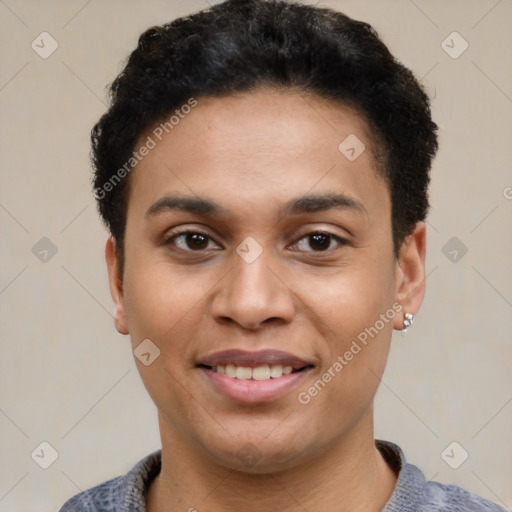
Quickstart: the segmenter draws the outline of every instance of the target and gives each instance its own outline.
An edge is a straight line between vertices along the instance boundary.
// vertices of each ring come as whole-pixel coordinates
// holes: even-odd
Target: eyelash
[[[329,232],[321,230],[316,230],[305,234],[298,239],[292,246],[296,246],[301,241],[315,235],[323,235],[337,242],[339,246],[343,247],[349,245],[349,241],[346,239]],[[175,242],[177,238],[189,235],[200,235],[206,238],[210,241],[213,241],[213,238],[205,232],[198,230],[190,230],[186,231],[171,233],[164,242],[165,246]],[[331,254],[333,250],[332,248],[327,248],[329,249],[317,251],[314,250],[306,251],[301,252],[311,253],[319,255],[327,254]],[[187,249],[178,248],[179,251],[194,253],[201,253],[207,249],[195,250],[189,248]]]

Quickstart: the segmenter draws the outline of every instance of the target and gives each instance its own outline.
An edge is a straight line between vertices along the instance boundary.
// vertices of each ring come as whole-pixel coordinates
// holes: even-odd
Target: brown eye
[[[308,252],[325,252],[338,246],[348,245],[348,241],[330,233],[317,232],[311,233],[303,237],[296,243],[296,247],[301,251]]]
[[[331,237],[322,233],[317,234],[309,235],[309,246],[315,250],[322,251],[328,250],[331,242]]]
[[[208,244],[208,238],[201,234],[187,234],[185,237],[185,242],[188,248],[194,249],[201,250],[206,248]]]
[[[190,252],[194,251],[202,251],[207,249],[218,248],[218,247],[208,235],[198,232],[182,232],[171,237],[166,243],[173,244],[181,250]]]

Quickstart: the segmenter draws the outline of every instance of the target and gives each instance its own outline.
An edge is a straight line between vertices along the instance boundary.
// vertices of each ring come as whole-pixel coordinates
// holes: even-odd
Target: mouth
[[[203,358],[198,362],[197,366],[207,369],[230,378],[241,380],[255,380],[260,381],[279,378],[286,375],[303,371],[314,367],[313,362],[285,352],[273,350],[265,350],[254,352],[233,349],[215,353]]]
[[[244,380],[250,380],[263,381],[271,379],[276,379],[289,374],[300,372],[313,367],[313,365],[307,365],[296,369],[289,365],[263,365],[252,368],[248,366],[237,366],[233,364],[219,365],[211,367],[211,366],[199,364],[198,366],[233,379]]]
[[[201,359],[196,366],[207,379],[215,391],[232,400],[247,403],[267,402],[282,397],[298,385],[315,366],[314,362],[283,352],[271,350],[252,352],[237,350],[231,350],[216,353]]]

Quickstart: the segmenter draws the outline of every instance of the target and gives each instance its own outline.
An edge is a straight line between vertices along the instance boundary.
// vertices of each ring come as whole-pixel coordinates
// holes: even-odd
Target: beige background
[[[0,512],[54,511],[74,493],[128,470],[140,458],[160,446],[154,407],[139,380],[127,339],[114,331],[102,251],[106,235],[97,217],[89,183],[89,131],[105,109],[105,87],[121,69],[122,61],[134,47],[139,33],[148,27],[207,6],[204,0],[173,1],[69,0],[0,0],[1,57],[0,104],[2,110],[0,219],[1,231],[0,317],[1,321],[0,466]],[[422,78],[433,98],[433,114],[440,127],[441,149],[433,170],[432,199],[433,209],[429,219],[428,288],[425,303],[407,337],[395,336],[389,365],[376,400],[376,436],[398,442],[429,479],[459,484],[512,510],[512,346],[512,272],[510,264],[512,249],[512,75],[510,63],[512,8],[511,0],[326,0],[321,3],[373,24],[396,55]],[[469,457],[456,471],[446,464],[440,453],[455,440],[469,453]],[[42,59],[30,45],[43,30],[49,32],[60,46],[48,59]],[[57,460],[45,471],[30,456],[43,440],[49,442],[59,454]],[[440,45],[455,30],[470,44],[468,50],[453,60]],[[443,252],[444,245],[455,236],[469,249],[462,259],[453,263]],[[50,238],[58,252],[44,263],[31,250],[42,237]]]

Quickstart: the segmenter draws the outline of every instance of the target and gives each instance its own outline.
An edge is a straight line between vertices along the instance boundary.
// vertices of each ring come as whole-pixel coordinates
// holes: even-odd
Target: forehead
[[[387,204],[387,187],[376,168],[369,128],[363,117],[353,110],[336,102],[297,92],[262,89],[252,92],[222,98],[198,97],[196,106],[164,129],[157,123],[140,138],[139,144],[144,144],[150,137],[156,145],[143,160],[138,163],[131,177],[131,200],[142,196],[154,202],[165,193],[172,191],[190,195],[215,195],[236,201],[242,194],[247,200],[262,201],[274,198],[285,200],[286,194],[296,197],[306,193],[335,190],[357,196],[363,203],[369,200],[377,187],[383,201]]]
[[[322,99],[316,96],[283,90],[260,89],[252,92],[221,98],[204,97],[198,99],[198,105],[171,132],[180,134],[180,142],[186,143],[182,150],[196,148],[195,154],[187,154],[188,158],[202,159],[209,154],[212,159],[229,155],[236,166],[246,155],[257,156],[260,162],[266,160],[273,161],[277,158],[284,156],[288,159],[299,159],[304,154],[316,149],[319,153],[327,150],[328,154],[339,156],[338,149],[339,143],[350,134],[359,135],[360,139],[365,141],[367,148],[371,149],[369,129],[363,117],[356,111],[333,101]]]

